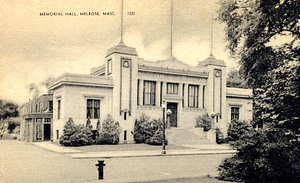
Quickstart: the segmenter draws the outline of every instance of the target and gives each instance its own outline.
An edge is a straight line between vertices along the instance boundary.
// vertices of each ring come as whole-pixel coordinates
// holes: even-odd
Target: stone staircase
[[[167,129],[166,132],[166,137],[168,140],[169,144],[182,145],[192,145],[209,144],[213,144],[216,142],[212,142],[206,138],[206,133],[204,133],[201,135],[197,134],[194,129],[183,129],[175,128],[173,129]]]

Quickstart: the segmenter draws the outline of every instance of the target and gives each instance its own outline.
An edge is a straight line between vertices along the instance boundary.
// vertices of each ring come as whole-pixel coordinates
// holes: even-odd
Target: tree
[[[60,144],[67,146],[78,146],[89,145],[93,143],[92,136],[93,135],[91,130],[89,127],[85,127],[85,126],[81,124],[79,125],[75,125],[73,120],[71,119],[73,118],[69,118],[65,125],[63,130],[63,134],[60,138],[59,140]]]
[[[299,136],[300,114],[299,107],[300,85],[299,80],[300,40],[300,4],[299,0],[289,0],[232,1],[220,1],[221,6],[218,19],[225,24],[227,46],[233,58],[237,60],[241,67],[241,74],[247,79],[247,83],[254,88],[254,123],[265,127],[257,131],[253,130],[246,133],[233,144],[239,152],[233,157],[225,160],[220,167],[220,174],[222,179],[229,180],[249,182],[296,182],[299,180],[300,168],[299,152],[300,152]]]
[[[50,88],[54,83],[56,79],[57,78],[55,78],[51,76],[47,77],[46,79],[39,84],[42,86],[44,86],[48,91]]]
[[[236,68],[231,68],[231,69],[228,74],[227,77],[226,82],[227,80],[227,87],[246,88],[247,88],[247,85],[245,80],[242,76],[239,70],[235,69]]]
[[[101,129],[99,133],[99,136],[97,140],[96,141],[97,144],[118,144],[119,142],[119,138],[121,131],[121,129],[119,123],[114,121],[112,117],[109,115],[107,115],[106,119],[103,121]]]
[[[3,136],[5,131],[7,130],[7,126],[4,124],[6,124],[6,120],[11,117],[17,117],[19,114],[18,110],[18,106],[16,104],[2,100],[0,98],[0,138],[1,140]]]
[[[226,0],[224,1],[220,1],[220,6],[218,20],[223,23],[225,23],[225,31],[227,47],[230,52],[232,57],[239,61],[242,73],[248,80],[248,84],[258,87],[265,83],[265,79],[267,78],[268,71],[278,67],[278,65],[282,63],[282,58],[286,57],[284,56],[281,51],[285,47],[285,51],[292,52],[299,56],[299,46],[300,30],[299,26],[300,12],[299,0],[278,0],[242,1]],[[285,44],[279,45],[275,43],[277,39],[283,40]]]

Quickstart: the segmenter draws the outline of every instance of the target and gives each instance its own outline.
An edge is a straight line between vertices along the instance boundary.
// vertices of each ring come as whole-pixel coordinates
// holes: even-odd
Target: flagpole
[[[171,28],[170,43],[170,54],[171,60],[173,56],[172,51],[172,38],[173,30],[172,32],[173,24],[173,0],[171,0]]]
[[[123,43],[123,0],[121,0],[121,42],[119,43]]]

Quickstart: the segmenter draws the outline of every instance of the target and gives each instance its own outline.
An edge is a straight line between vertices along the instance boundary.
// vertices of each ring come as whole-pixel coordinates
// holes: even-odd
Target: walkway
[[[75,150],[69,147],[62,146],[51,142],[37,142],[32,144],[51,151],[65,154],[72,157],[74,159],[90,159],[113,158],[118,158],[141,157],[164,156],[169,156],[192,155],[197,155],[220,154],[232,154],[237,151],[231,149],[228,145],[207,144],[197,145],[182,145],[194,149],[188,149],[166,150],[166,154],[162,154],[162,150],[128,151],[113,151],[91,152],[84,152],[79,150]]]

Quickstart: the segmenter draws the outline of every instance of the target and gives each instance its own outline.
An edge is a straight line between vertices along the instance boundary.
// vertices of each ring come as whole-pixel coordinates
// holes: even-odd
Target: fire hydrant
[[[98,164],[96,164],[94,165],[98,167],[98,177],[99,181],[101,178],[102,180],[104,176],[103,171],[103,167],[105,166],[104,161],[105,160],[98,160]]]

